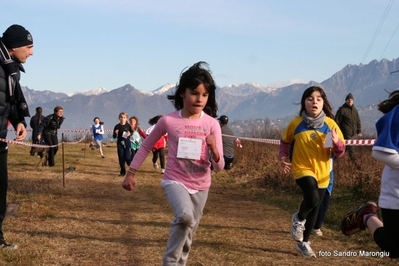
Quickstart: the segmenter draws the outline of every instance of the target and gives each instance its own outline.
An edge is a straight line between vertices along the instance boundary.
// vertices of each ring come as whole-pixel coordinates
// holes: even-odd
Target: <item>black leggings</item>
[[[312,230],[316,222],[317,217],[320,205],[323,200],[326,190],[327,189],[319,189],[318,186],[317,181],[314,177],[310,176],[305,176],[295,180],[297,184],[300,187],[303,193],[303,199],[300,205],[298,216],[300,220],[306,219],[305,228],[303,239],[304,243],[308,241]]]
[[[3,240],[4,238],[2,229],[3,221],[5,218],[7,206],[7,202],[6,201],[7,197],[8,181],[8,171],[7,164],[8,154],[8,150],[7,143],[5,142],[0,142],[0,240]]]
[[[381,208],[383,224],[383,227],[376,229],[373,236],[374,240],[379,247],[383,250],[389,252],[389,256],[392,258],[399,258],[399,210],[385,209]]]

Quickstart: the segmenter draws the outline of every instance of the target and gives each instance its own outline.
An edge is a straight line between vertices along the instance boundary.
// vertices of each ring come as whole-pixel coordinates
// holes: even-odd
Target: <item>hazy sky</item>
[[[153,90],[167,83],[177,83],[182,69],[198,61],[208,61],[218,86],[222,87],[230,84],[251,82],[265,85],[297,79],[321,82],[329,78],[348,64],[367,64],[372,60],[386,58],[390,60],[399,57],[399,3],[392,0],[337,0],[321,1],[229,0],[111,0],[16,0],[3,2],[0,35],[10,24],[21,24],[31,32],[34,42],[34,55],[25,63],[26,74],[22,75],[21,84],[35,90],[48,90],[67,93],[88,90],[100,87],[112,90],[129,83],[139,90]]]

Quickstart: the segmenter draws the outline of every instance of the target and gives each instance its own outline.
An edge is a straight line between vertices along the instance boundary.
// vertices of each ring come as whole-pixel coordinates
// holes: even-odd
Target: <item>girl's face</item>
[[[202,111],[205,107],[207,103],[209,95],[208,91],[207,90],[203,84],[199,84],[194,90],[186,89],[184,93],[180,95],[183,99],[183,103],[182,114],[184,118],[190,118],[195,119],[199,118],[200,115]]]
[[[321,112],[323,110],[324,102],[320,92],[318,91],[314,91],[310,96],[305,99],[305,107],[307,115],[314,118],[318,116]]]
[[[95,119],[94,122],[95,124],[99,124],[100,120],[99,119]]]
[[[119,118],[120,122],[122,125],[126,123],[127,119],[127,116],[125,115],[121,115]]]
[[[137,123],[136,119],[130,119],[130,124],[133,126],[135,126]]]

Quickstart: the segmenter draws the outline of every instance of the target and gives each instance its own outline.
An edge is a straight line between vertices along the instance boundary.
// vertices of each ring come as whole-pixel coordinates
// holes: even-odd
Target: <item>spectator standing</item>
[[[42,109],[41,107],[37,107],[36,110],[36,114],[33,116],[32,117],[30,121],[30,126],[32,129],[32,143],[36,143],[37,141],[38,130],[40,125],[42,122]]]
[[[15,129],[16,136],[15,141],[23,141],[27,135],[25,117],[29,117],[29,110],[19,83],[21,72],[25,72],[23,66],[29,56],[33,55],[33,39],[31,33],[21,26],[14,24],[7,28],[0,40],[0,124],[0,138],[6,139],[8,123],[9,121]],[[0,248],[7,249],[16,249],[17,245],[6,242],[3,232],[3,223],[5,218],[7,206],[8,174],[8,149],[7,142],[0,142]]]
[[[361,123],[358,111],[354,105],[354,100],[353,96],[350,92],[345,98],[345,102],[338,110],[335,117],[336,122],[340,128],[344,137],[346,140],[351,139],[355,137],[362,138],[361,127]],[[349,154],[350,159],[353,161],[356,159],[354,151],[353,146],[347,145],[346,149]]]
[[[58,130],[61,126],[65,118],[64,118],[63,114],[64,110],[61,106],[55,106],[53,114],[44,117],[42,122],[39,127],[37,140],[38,138],[39,142],[43,139],[45,143],[49,146],[48,157],[48,165],[52,168],[55,164],[54,158],[58,150]]]
[[[36,109],[36,113],[35,115],[31,117],[30,124],[31,129],[32,127],[32,144],[38,143],[37,142],[37,138],[39,127],[42,122],[42,109],[41,107],[37,107]],[[30,153],[32,157],[34,155],[33,150],[34,148],[32,146]]]
[[[231,167],[234,159],[235,143],[235,138],[228,136],[234,136],[234,134],[230,127],[228,125],[229,120],[227,116],[223,115],[218,118],[221,127],[223,146],[223,152],[225,163],[224,169],[228,171]]]

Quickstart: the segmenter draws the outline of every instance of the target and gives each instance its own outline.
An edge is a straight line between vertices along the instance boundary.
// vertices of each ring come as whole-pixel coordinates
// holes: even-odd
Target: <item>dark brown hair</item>
[[[378,110],[385,114],[391,111],[395,106],[399,104],[399,90],[392,91],[389,95],[388,99],[383,101],[378,104]]]
[[[320,92],[320,94],[322,98],[324,103],[323,106],[323,110],[327,117],[329,117],[332,119],[334,119],[334,114],[333,114],[331,106],[324,91],[321,87],[317,86],[311,86],[305,90],[302,96],[301,103],[301,108],[299,114],[300,117],[305,109],[305,102],[306,98],[310,97],[313,92],[316,91]]]
[[[208,93],[208,99],[203,111],[209,115],[216,117],[217,115],[218,106],[216,100],[216,93],[215,95],[216,86],[215,82],[211,74],[211,72],[206,62],[201,61],[196,63],[185,71],[181,73],[179,82],[176,86],[175,93],[167,96],[167,99],[171,100],[176,110],[182,110],[184,104],[182,96],[187,89],[194,91],[202,83],[206,89]]]

